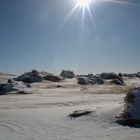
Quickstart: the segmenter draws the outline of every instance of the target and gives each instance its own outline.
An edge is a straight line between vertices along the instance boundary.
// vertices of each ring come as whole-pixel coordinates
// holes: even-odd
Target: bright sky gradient
[[[112,72],[110,71],[119,72],[135,72],[140,71],[140,0],[120,0],[121,2],[109,2],[112,0],[92,0],[89,6],[93,17],[92,20],[87,9],[85,8],[84,20],[82,22],[82,17],[83,9],[79,7],[72,13],[71,11],[75,6],[75,0],[0,0],[0,71],[15,73],[20,73],[32,70],[33,69],[43,70],[54,73],[60,73],[62,69],[70,69],[77,73],[89,73]],[[122,2],[130,2],[131,4],[126,4]]]

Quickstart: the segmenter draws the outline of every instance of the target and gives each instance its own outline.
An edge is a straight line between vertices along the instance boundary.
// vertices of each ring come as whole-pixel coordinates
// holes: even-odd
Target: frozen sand
[[[34,94],[22,95],[18,95],[14,94],[12,95],[0,96],[0,140],[63,140],[140,140],[140,128],[133,128],[125,126],[118,125],[115,121],[115,117],[122,111],[123,107],[123,99],[126,94],[91,94],[91,90],[92,91],[96,89],[96,92],[106,90],[110,92],[112,91],[112,86],[108,85],[102,86],[89,87],[83,87],[75,86],[74,80],[69,80],[60,84],[65,87],[59,88],[54,87],[59,83],[53,83],[49,82],[43,83],[37,83],[33,84]],[[74,119],[71,119],[67,116],[74,111],[81,109],[88,109],[94,112],[90,115]]]

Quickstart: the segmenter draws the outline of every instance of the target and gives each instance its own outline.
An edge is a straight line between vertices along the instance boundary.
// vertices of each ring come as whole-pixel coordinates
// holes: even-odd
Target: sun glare
[[[88,6],[91,1],[92,0],[78,0],[76,1],[77,5],[78,6],[82,6],[83,7]]]

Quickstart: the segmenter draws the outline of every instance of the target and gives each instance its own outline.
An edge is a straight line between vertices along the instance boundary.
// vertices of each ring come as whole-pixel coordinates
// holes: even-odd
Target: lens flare
[[[109,4],[114,3],[116,5],[123,5],[132,6],[136,6],[140,7],[140,4],[133,2],[129,2],[126,0],[73,0],[75,5],[74,6],[70,11],[67,16],[64,22],[59,29],[53,38],[52,41],[53,42],[61,32],[66,25],[75,13],[77,10],[81,10],[82,14],[81,23],[82,27],[81,25],[82,29],[84,26],[85,16],[86,16],[88,15],[84,13],[88,13],[92,22],[94,26],[93,26],[96,31],[97,32],[96,20],[95,16],[96,14],[93,7],[97,5],[96,4],[104,3],[108,3]]]
[[[92,0],[77,0],[76,2],[77,6],[81,6],[84,7],[88,6],[91,1]]]

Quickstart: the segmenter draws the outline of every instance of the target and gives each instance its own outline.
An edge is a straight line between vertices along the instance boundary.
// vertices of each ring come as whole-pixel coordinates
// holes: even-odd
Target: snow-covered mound
[[[58,75],[59,76],[55,75],[46,75],[44,78],[44,80],[53,81],[54,82],[58,82],[64,79],[62,78],[64,77],[62,77]]]
[[[140,120],[140,88],[137,88],[128,93],[125,99],[126,103],[126,110],[128,114],[128,117],[132,119]]]
[[[79,77],[78,80],[78,84],[85,85],[92,84],[90,85],[97,84],[104,84],[104,80],[99,76],[98,75],[94,75],[90,77]]]
[[[110,82],[116,85],[123,85],[121,86],[125,85],[124,81],[119,79],[114,79]]]
[[[42,76],[38,71],[34,70],[32,72],[28,72],[19,76],[16,78],[14,79],[17,81],[22,81],[26,83],[40,82],[43,81],[43,77]]]
[[[0,87],[0,91],[1,93],[5,93],[17,90],[14,88],[14,84],[10,83],[5,83],[7,84],[1,84]]]
[[[123,73],[122,75],[123,77],[134,78],[135,77],[140,78],[140,72],[136,72],[138,73]]]
[[[65,78],[74,78],[75,76],[74,72],[69,70],[62,70],[61,74],[60,75]]]
[[[88,85],[89,83],[88,84],[88,79],[85,77],[79,77],[77,83],[81,85]]]
[[[111,72],[109,73],[101,73],[100,76],[104,79],[118,79],[120,77],[115,73]]]
[[[125,102],[125,108],[122,114],[122,119],[123,117],[122,123],[124,123],[130,125],[140,124],[140,88],[136,88],[128,92],[124,100]]]
[[[32,85],[28,83],[25,83],[21,81],[15,81],[12,79],[10,79],[6,82],[2,82],[4,83],[0,84],[0,95],[5,95],[13,93],[20,93],[25,94],[30,93],[34,93],[34,92],[36,88],[32,87]]]

